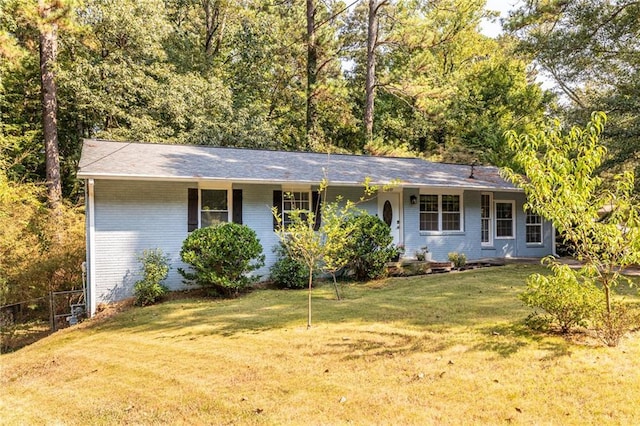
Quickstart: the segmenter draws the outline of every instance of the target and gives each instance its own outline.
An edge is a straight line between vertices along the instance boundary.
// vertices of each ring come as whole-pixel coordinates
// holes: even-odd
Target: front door
[[[400,194],[396,192],[382,192],[378,194],[378,216],[386,223],[390,226],[394,244],[401,244],[401,223],[400,200]]]

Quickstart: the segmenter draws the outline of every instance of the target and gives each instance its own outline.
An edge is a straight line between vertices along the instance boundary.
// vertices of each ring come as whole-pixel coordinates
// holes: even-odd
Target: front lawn
[[[343,286],[345,300],[336,301],[331,284],[320,285],[313,293],[313,328],[306,330],[306,291],[260,290],[234,300],[186,299],[143,308],[132,308],[103,321],[88,321],[76,328],[63,330],[17,352],[1,356],[0,424],[402,424],[632,424],[640,421],[640,368],[640,345],[638,335],[631,335],[615,348],[602,347],[588,336],[576,335],[571,338],[531,333],[522,323],[529,312],[517,298],[528,274],[543,270],[535,265],[512,265],[465,272],[394,279]]]

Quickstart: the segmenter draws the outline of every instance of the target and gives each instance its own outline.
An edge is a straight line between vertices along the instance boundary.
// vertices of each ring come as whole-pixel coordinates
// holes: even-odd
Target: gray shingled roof
[[[373,184],[384,184],[398,179],[401,187],[449,187],[497,190],[516,190],[514,186],[500,177],[497,167],[475,166],[474,179],[469,179],[471,166],[429,162],[415,158],[399,158],[277,151],[216,147],[118,142],[99,140],[84,140],[78,174],[78,178],[204,181],[221,181],[290,184],[298,183],[317,184],[323,177],[323,170],[326,170],[331,185],[360,185],[368,176]]]

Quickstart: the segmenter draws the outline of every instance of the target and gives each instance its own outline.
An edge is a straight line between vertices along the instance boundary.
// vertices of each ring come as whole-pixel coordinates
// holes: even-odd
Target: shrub
[[[192,271],[178,270],[183,277],[206,289],[225,295],[236,295],[238,291],[256,280],[248,274],[264,265],[263,249],[254,231],[243,225],[232,223],[223,223],[212,226],[198,229],[192,232],[183,243],[182,249],[180,254],[183,261],[191,266]]]
[[[467,262],[467,259],[465,253],[452,252],[448,254],[448,260],[454,264],[452,265],[456,268],[461,268],[465,266]]]
[[[534,274],[527,279],[527,289],[521,296],[521,300],[529,307],[542,309],[550,316],[552,320],[560,326],[562,332],[566,334],[573,326],[584,326],[603,306],[603,295],[590,278],[580,275],[575,271],[571,270],[568,266],[555,264],[551,266],[555,275],[549,276]]]
[[[304,288],[308,285],[309,272],[309,268],[303,263],[291,257],[286,249],[282,244],[276,246],[274,250],[278,254],[278,259],[270,269],[270,277],[278,288],[286,288],[297,289]]]
[[[163,253],[161,249],[145,250],[138,258],[142,265],[142,274],[143,278],[135,283],[134,288],[135,303],[140,306],[152,304],[156,302],[165,295],[168,290],[162,283],[166,278],[170,269],[169,264],[169,257]]]
[[[350,260],[348,267],[354,273],[354,277],[358,280],[376,279],[386,275],[386,263],[390,261],[396,254],[396,248],[392,245],[393,239],[391,235],[389,226],[376,216],[366,215],[360,215],[349,219],[354,226],[353,231],[345,247]]]
[[[595,320],[595,326],[596,332],[601,341],[608,346],[613,347],[617,346],[621,338],[629,331],[637,327],[640,323],[640,313],[636,310],[623,303],[617,303],[612,306],[611,313],[603,309],[597,312]]]

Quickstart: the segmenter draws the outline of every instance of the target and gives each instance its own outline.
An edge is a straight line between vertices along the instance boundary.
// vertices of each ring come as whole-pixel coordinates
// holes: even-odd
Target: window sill
[[[465,231],[419,231],[419,235],[424,236],[441,236],[458,235],[462,236],[465,235]]]

